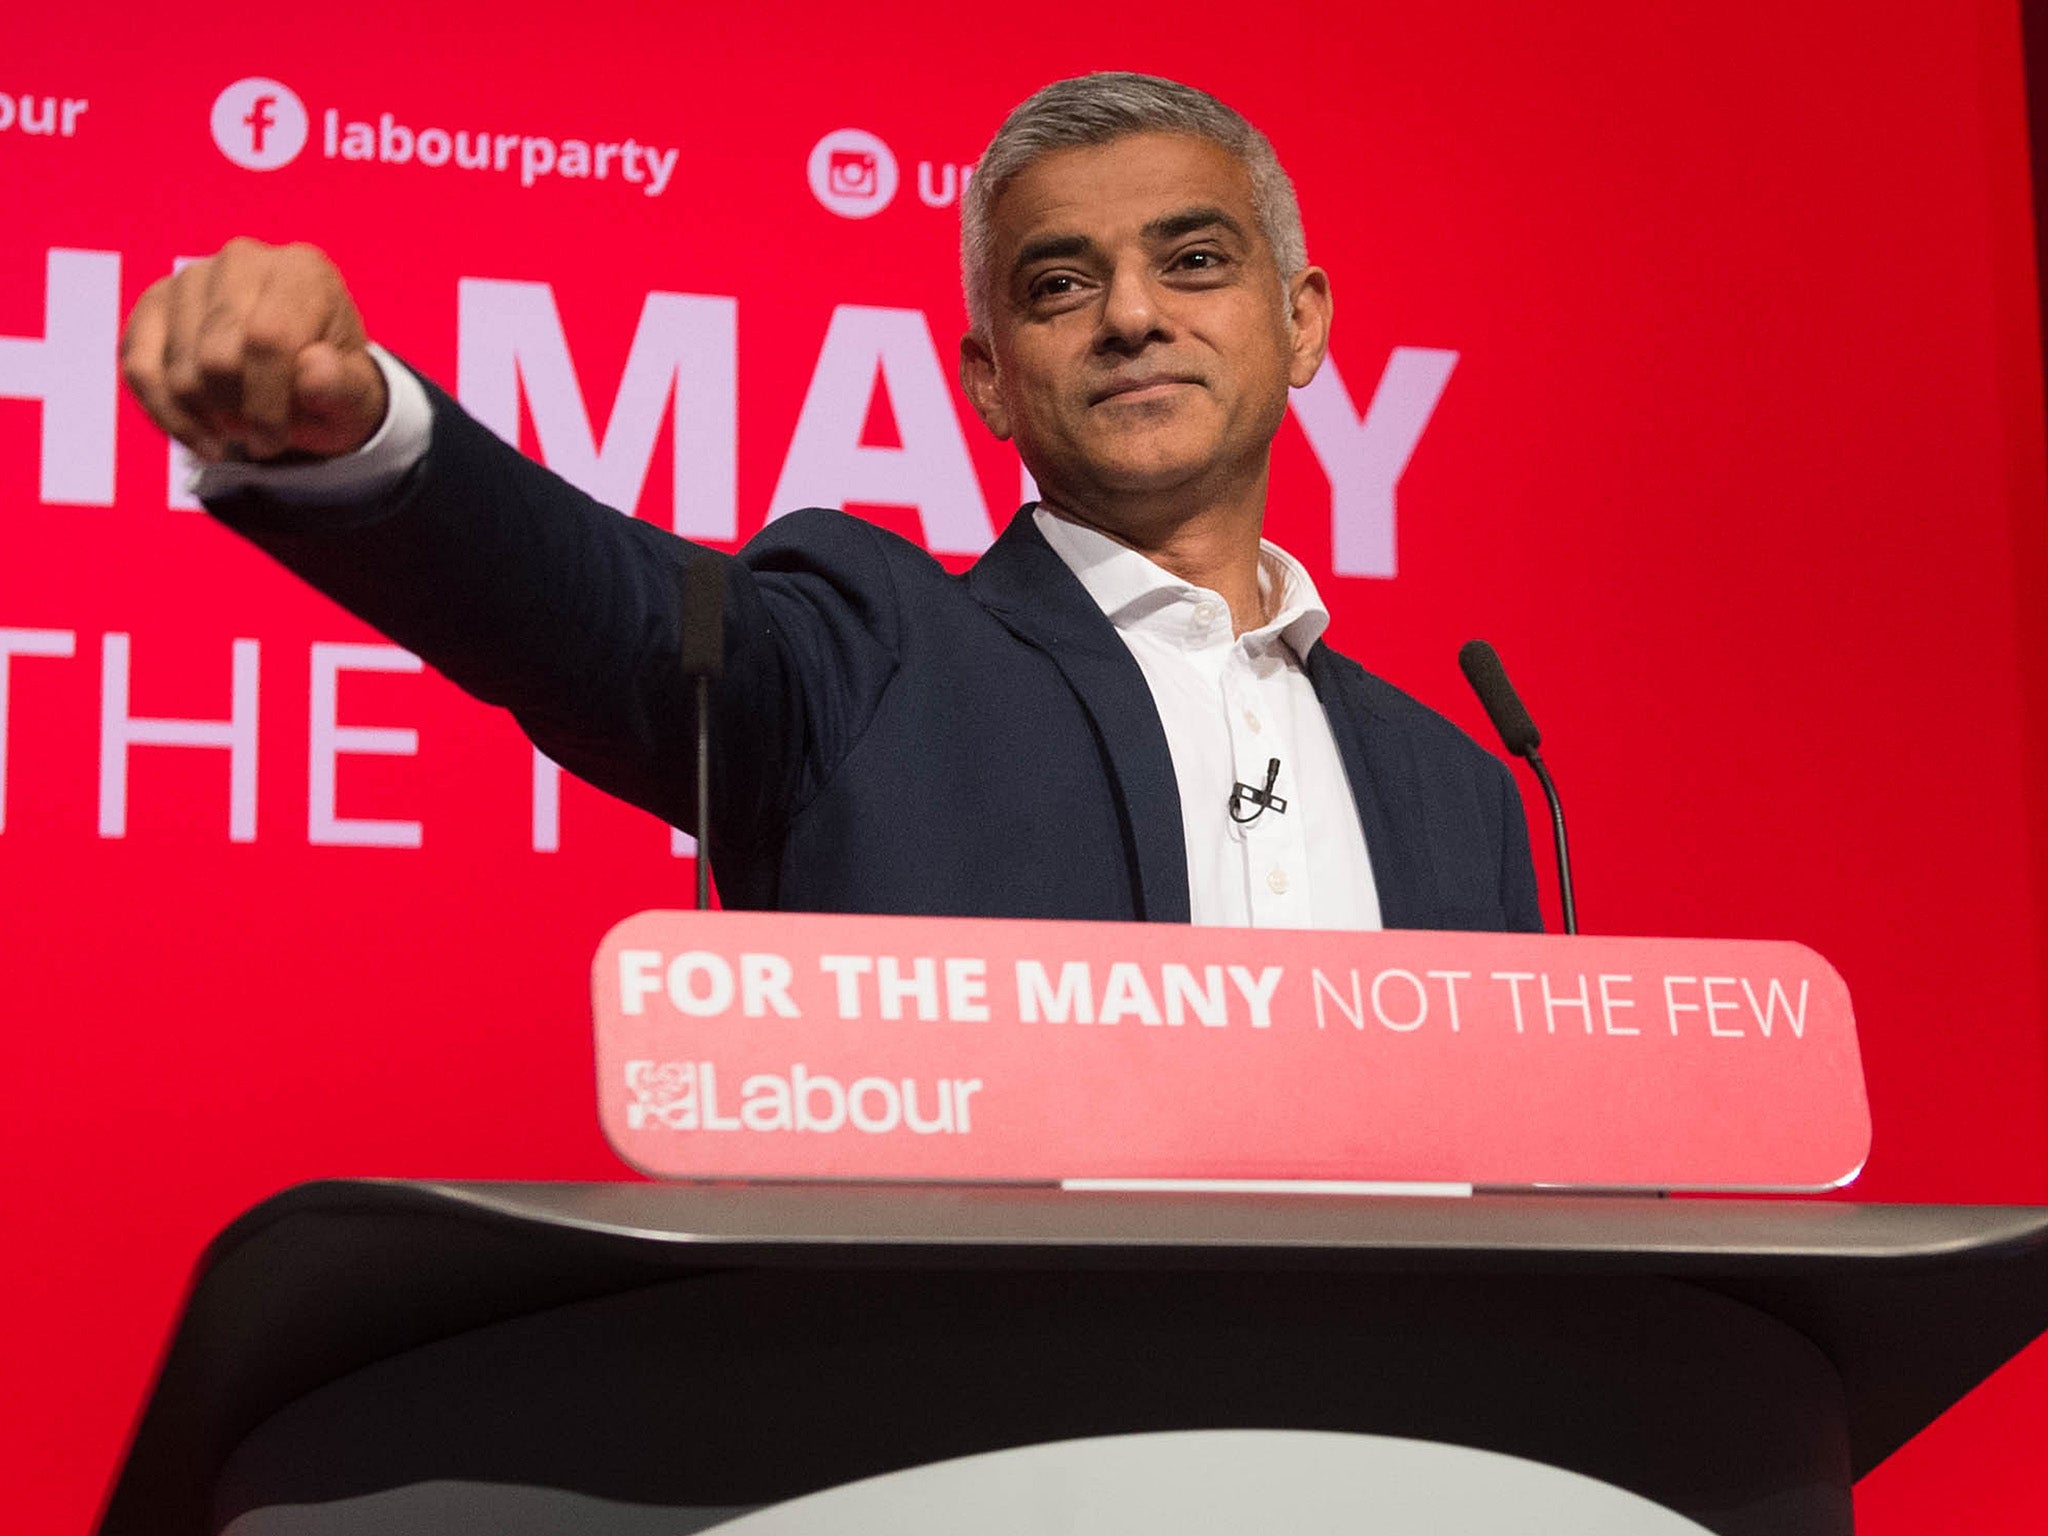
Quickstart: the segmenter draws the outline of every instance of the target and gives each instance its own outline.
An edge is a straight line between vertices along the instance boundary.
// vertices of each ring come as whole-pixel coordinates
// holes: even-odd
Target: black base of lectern
[[[627,1536],[676,1532],[865,1476],[1008,1447],[1157,1430],[1295,1429],[1390,1435],[1504,1452],[1617,1484],[1727,1536],[1850,1532],[1852,1482],[2048,1325],[2048,1210],[1859,1207],[1844,1203],[1551,1198],[1436,1200],[1070,1194],[1022,1190],[335,1184],[291,1190],[234,1224],[212,1247],[100,1529],[103,1535],[346,1536],[385,1528],[408,1497],[448,1534],[507,1530],[508,1497],[572,1514],[576,1529]]]

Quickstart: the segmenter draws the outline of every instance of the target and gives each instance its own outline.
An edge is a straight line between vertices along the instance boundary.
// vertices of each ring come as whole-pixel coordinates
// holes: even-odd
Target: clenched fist
[[[145,290],[129,319],[121,344],[122,377],[155,423],[205,461],[321,459],[352,452],[374,435],[388,406],[383,376],[368,351],[363,322],[336,267],[322,252],[304,243],[277,247],[238,237],[212,257],[192,264]]]

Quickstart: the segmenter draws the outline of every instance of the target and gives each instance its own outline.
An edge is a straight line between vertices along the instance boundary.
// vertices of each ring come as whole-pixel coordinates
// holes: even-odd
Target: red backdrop
[[[323,704],[313,646],[375,639],[172,496],[164,444],[114,388],[113,325],[148,281],[237,232],[323,244],[350,275],[375,335],[475,401],[508,398],[517,353],[528,443],[641,487],[638,515],[676,521],[668,364],[683,357],[684,523],[750,535],[805,472],[912,488],[872,515],[910,534],[958,544],[978,496],[998,521],[1017,501],[1017,470],[943,378],[961,325],[951,192],[1007,106],[1047,79],[1093,67],[1138,67],[1202,83],[1267,127],[1299,184],[1313,255],[1334,274],[1340,379],[1315,434],[1290,420],[1279,443],[1272,528],[1325,585],[1338,645],[1480,732],[1452,659],[1462,639],[1493,638],[1541,722],[1573,813],[1585,922],[1598,931],[1798,938],[1832,958],[1859,1001],[1877,1140],[1857,1195],[1882,1200],[2048,1201],[2042,976],[2048,507],[2018,17],[2011,3],[1459,4],[1182,9],[1143,18],[814,6],[751,12],[357,4],[334,22],[213,8],[202,31],[101,5],[10,15],[0,80],[0,489],[0,650],[9,650],[0,840],[0,1136],[6,1137],[0,1431],[15,1529],[80,1530],[94,1513],[198,1249],[237,1210],[294,1181],[327,1174],[622,1178],[594,1119],[584,965],[619,915],[686,899],[690,868],[648,818],[566,784],[554,851],[536,831],[532,757],[510,725],[430,675],[346,669]],[[2037,1530],[2031,1449],[2048,1426],[2048,1348],[2036,1347],[1863,1484],[1867,1530]],[[860,219],[831,212],[805,173],[819,140],[849,126],[876,136],[897,164],[894,199]],[[130,717],[229,720],[234,642],[258,669],[236,751],[121,743],[124,635]],[[1390,575],[1332,542],[1387,531],[1379,490],[1399,467]],[[309,135],[289,161],[259,172],[227,155],[283,155],[295,98]],[[573,142],[621,148],[578,178]],[[505,168],[462,169],[485,132]]]

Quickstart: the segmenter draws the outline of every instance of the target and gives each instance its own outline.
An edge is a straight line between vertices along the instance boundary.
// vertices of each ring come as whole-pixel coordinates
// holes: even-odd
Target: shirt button
[[[1204,601],[1196,605],[1193,610],[1193,618],[1197,624],[1205,627],[1213,624],[1219,616],[1221,606],[1213,602]]]
[[[1262,723],[1256,713],[1247,709],[1244,713],[1244,720],[1249,730],[1254,733],[1259,733],[1262,728]]]
[[[1269,889],[1274,895],[1283,895],[1288,891],[1290,883],[1289,878],[1284,869],[1276,866],[1269,872],[1266,882]]]

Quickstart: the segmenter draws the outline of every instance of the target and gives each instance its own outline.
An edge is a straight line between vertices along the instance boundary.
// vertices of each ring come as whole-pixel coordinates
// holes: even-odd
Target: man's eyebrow
[[[1220,207],[1202,206],[1184,210],[1155,219],[1144,226],[1141,232],[1149,241],[1167,241],[1214,227],[1220,227],[1241,240],[1246,238],[1245,230],[1236,219]]]
[[[1082,234],[1044,236],[1027,242],[1019,249],[1013,264],[1013,271],[1019,271],[1042,260],[1071,258],[1083,255],[1093,249],[1093,242]]]

